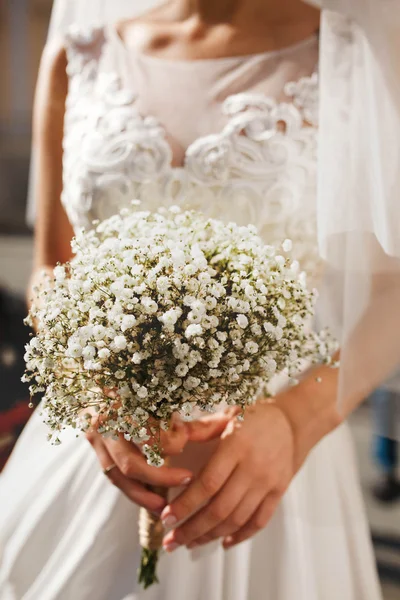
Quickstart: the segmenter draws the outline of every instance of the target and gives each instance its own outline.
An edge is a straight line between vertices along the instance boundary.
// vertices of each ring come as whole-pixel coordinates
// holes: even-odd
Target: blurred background
[[[51,0],[0,0],[0,380],[2,393],[0,400],[0,471],[31,412],[28,407],[27,388],[19,381],[23,371],[23,348],[29,333],[22,323],[25,313],[25,292],[30,273],[32,256],[32,232],[26,220],[30,156],[32,105],[35,85],[41,52],[45,41],[52,4]],[[399,452],[396,444],[385,436],[385,431],[400,412],[400,399],[384,389],[378,391],[351,419],[358,454],[365,500],[386,600],[400,600],[400,483]],[[372,437],[373,419],[378,426],[382,436]]]
[[[52,4],[52,0],[0,0],[0,383],[4,392],[0,399],[0,468],[4,463],[15,439],[31,412],[27,406],[27,388],[20,381],[23,364],[23,348],[29,332],[21,320],[26,311],[24,296],[31,268],[32,252],[32,231],[28,228],[26,218],[30,157],[32,109],[34,90],[41,53],[45,42]]]

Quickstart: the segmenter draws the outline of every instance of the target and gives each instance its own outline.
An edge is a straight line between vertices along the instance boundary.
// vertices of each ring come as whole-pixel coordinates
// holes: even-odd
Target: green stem
[[[140,566],[138,570],[138,582],[143,585],[144,589],[146,589],[152,585],[159,582],[156,571],[158,562],[159,552],[158,550],[149,550],[145,548],[142,548],[141,561]]]

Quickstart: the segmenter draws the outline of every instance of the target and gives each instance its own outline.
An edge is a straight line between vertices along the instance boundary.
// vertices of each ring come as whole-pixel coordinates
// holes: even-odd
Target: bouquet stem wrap
[[[139,537],[140,545],[142,549],[140,565],[138,571],[138,582],[146,589],[155,583],[159,582],[157,575],[157,567],[160,551],[162,548],[162,542],[165,532],[161,518],[157,515],[144,508],[140,508],[139,515]],[[148,489],[167,500],[168,494],[168,488],[148,486]]]

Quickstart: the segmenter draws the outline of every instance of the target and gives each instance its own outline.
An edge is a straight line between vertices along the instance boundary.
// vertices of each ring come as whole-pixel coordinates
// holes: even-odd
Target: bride
[[[339,411],[337,402],[338,371],[320,368],[306,374],[297,388],[288,388],[279,380],[275,404],[260,402],[240,424],[227,412],[186,425],[177,419],[165,441],[165,451],[173,456],[172,466],[158,469],[148,466],[137,448],[124,440],[115,441],[101,437],[94,426],[87,439],[65,431],[60,447],[49,445],[39,410],[31,417],[0,480],[0,600],[377,600],[381,597],[348,427],[343,421],[352,408],[363,400],[361,392]],[[167,203],[193,207],[208,214],[244,224],[255,223],[266,243],[292,238],[295,255],[315,285],[320,285],[324,265],[317,247],[317,204],[318,78],[320,11],[300,0],[172,0],[134,19],[134,2],[125,2],[124,19],[93,28],[72,24],[60,43],[50,43],[44,53],[36,98],[35,123],[37,217],[34,284],[59,261],[68,261],[74,228],[90,227],[93,220],[106,218],[137,197],[150,210]],[[160,584],[145,592],[135,582],[140,552],[136,527],[139,504],[161,515],[167,528],[159,571]],[[146,487],[146,483],[172,488],[169,504]]]

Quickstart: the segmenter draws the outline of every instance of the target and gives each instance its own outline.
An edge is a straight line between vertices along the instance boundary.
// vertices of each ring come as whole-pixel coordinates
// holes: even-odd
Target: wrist
[[[314,370],[298,385],[285,391],[276,397],[276,405],[285,415],[292,429],[294,439],[296,468],[299,468],[313,447],[342,423],[337,404],[337,386],[338,370],[322,367],[322,369]]]

